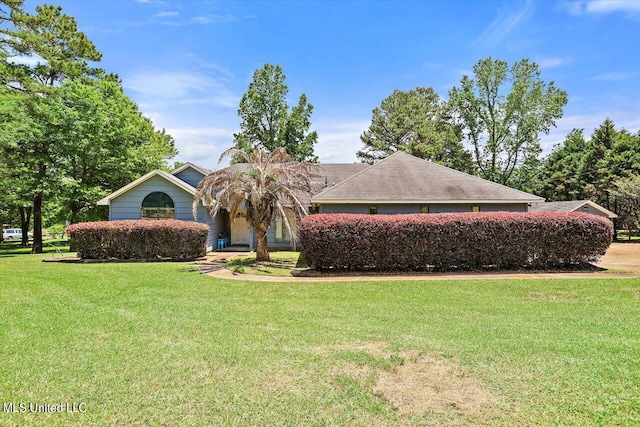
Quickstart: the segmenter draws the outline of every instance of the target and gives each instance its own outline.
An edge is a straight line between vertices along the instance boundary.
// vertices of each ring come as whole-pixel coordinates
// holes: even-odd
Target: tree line
[[[590,139],[584,139],[584,129],[573,130],[548,156],[542,156],[540,134],[548,134],[562,114],[569,97],[566,92],[543,80],[538,65],[525,58],[510,66],[505,61],[488,58],[479,61],[473,68],[473,76],[464,75],[459,84],[450,90],[448,100],[442,100],[433,88],[420,87],[407,91],[396,90],[382,101],[380,106],[373,109],[370,127],[360,136],[363,147],[356,155],[361,162],[374,163],[397,151],[403,152],[524,191],[541,195],[549,201],[591,200],[618,214],[615,228],[637,226],[640,216],[640,131],[633,134],[623,129],[617,130],[609,118],[595,131]],[[287,88],[282,68],[265,63],[264,69],[256,70],[248,91],[242,98],[238,112],[241,119],[241,132],[235,135],[235,148],[250,153],[258,148],[270,151],[282,146],[296,161],[318,161],[312,150],[318,135],[309,131],[313,107],[302,93],[298,105],[290,111],[286,102]]]
[[[163,131],[156,130],[150,120],[142,115],[137,105],[125,95],[119,77],[94,66],[103,57],[93,43],[78,28],[74,18],[63,13],[60,7],[47,5],[37,6],[33,15],[22,10],[22,0],[0,0],[0,186],[3,190],[0,200],[0,219],[9,221],[19,217],[23,234],[23,242],[26,246],[30,221],[33,220],[33,253],[42,252],[42,236],[43,220],[52,223],[78,222],[106,217],[97,209],[96,201],[150,170],[165,167],[165,161],[176,154],[173,138]]]
[[[42,5],[32,15],[22,9],[23,0],[0,0],[0,185],[3,191],[0,201],[0,221],[20,219],[25,245],[31,219],[34,226],[33,253],[42,251],[42,218],[50,223],[78,222],[106,217],[94,202],[151,170],[166,167],[166,161],[177,154],[172,136],[156,129],[123,92],[119,77],[94,66],[102,56],[92,42],[78,29],[74,18],[62,13],[61,7]],[[639,221],[640,132],[631,134],[608,119],[586,140],[583,130],[574,130],[547,157],[543,157],[539,137],[554,127],[569,99],[566,92],[543,80],[538,65],[524,58],[511,66],[504,61],[485,58],[473,67],[473,76],[466,76],[448,92],[449,100],[442,100],[433,88],[420,87],[407,91],[396,90],[373,109],[370,127],[360,137],[363,147],[356,155],[361,162],[374,163],[398,150],[552,200],[590,199],[621,215],[615,227]],[[253,79],[239,104],[240,130],[233,135],[235,148],[250,155],[260,149],[271,153],[281,147],[297,162],[318,162],[314,149],[319,135],[310,129],[313,107],[304,92],[293,107],[288,106],[286,78],[280,66],[267,64],[254,72]],[[231,162],[247,161],[237,151]]]
[[[634,134],[616,127],[608,117],[589,139],[584,138],[584,129],[575,129],[544,158],[539,135],[548,133],[562,115],[568,99],[567,93],[555,86],[554,82],[543,82],[538,65],[524,58],[510,67],[505,61],[488,58],[479,61],[473,68],[473,76],[463,76],[459,85],[449,90],[449,100],[442,100],[432,88],[419,87],[408,91],[396,90],[373,110],[371,125],[360,137],[364,147],[356,154],[362,162],[373,163],[398,150],[508,186],[545,197],[549,201],[591,200],[620,215],[614,222],[616,229],[637,227],[640,220],[640,130]]]

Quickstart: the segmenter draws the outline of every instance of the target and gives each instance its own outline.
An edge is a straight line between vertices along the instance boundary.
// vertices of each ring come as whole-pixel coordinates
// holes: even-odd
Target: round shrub
[[[148,260],[165,258],[176,259],[191,259],[206,255],[206,244],[209,227],[205,224],[190,221],[168,220],[123,220],[80,223],[69,226],[67,232],[71,240],[71,244],[77,249],[78,256],[85,259],[141,259]]]
[[[607,250],[612,240],[613,228],[609,219],[582,213],[519,213],[498,212],[492,213],[419,214],[401,215],[323,214],[310,215],[300,222],[301,250],[310,266],[320,269],[374,270],[381,271],[457,270],[543,268],[559,267],[597,261]]]

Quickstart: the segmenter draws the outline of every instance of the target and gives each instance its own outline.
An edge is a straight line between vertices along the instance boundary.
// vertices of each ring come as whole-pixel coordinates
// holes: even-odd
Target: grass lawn
[[[224,264],[226,268],[238,273],[275,276],[291,276],[291,272],[295,269],[307,268],[306,260],[300,252],[286,251],[270,252],[270,261],[266,262],[257,262],[255,253],[245,256],[236,256]]]
[[[30,254],[32,241],[29,242],[30,246],[26,247],[20,246],[20,241],[3,241],[0,245],[0,256],[5,255]],[[48,254],[54,254],[69,252],[69,244],[68,240],[56,239],[43,240],[43,253]]]
[[[0,425],[365,425],[638,425],[640,419],[640,279],[434,281],[313,283],[263,283],[219,280],[198,273],[191,263],[81,264],[41,263],[41,259],[52,255],[17,255],[5,250],[0,256],[0,400],[17,404],[86,404],[84,413],[0,413]],[[412,389],[420,389],[423,399],[420,412],[406,408],[393,385],[409,384],[410,377],[433,381],[438,387],[426,388],[414,382]],[[441,393],[437,388],[457,390],[463,393]],[[421,368],[435,372],[429,379]]]

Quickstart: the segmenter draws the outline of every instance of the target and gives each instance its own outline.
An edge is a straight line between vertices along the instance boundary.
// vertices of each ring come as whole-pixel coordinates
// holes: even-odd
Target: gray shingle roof
[[[572,212],[582,207],[582,206],[588,202],[585,200],[580,200],[576,201],[571,201],[549,202],[532,204],[529,210],[531,212]]]
[[[594,202],[587,200],[578,200],[576,201],[562,201],[538,203],[532,204],[528,211],[533,212],[567,212],[582,211],[583,206],[587,211],[591,208],[602,213],[603,215],[613,219],[619,217],[614,212],[610,211]]]
[[[313,195],[322,192],[325,188],[325,186],[330,187],[343,181],[359,172],[366,169],[371,165],[360,163],[355,163],[351,164],[315,164],[312,166],[313,180]],[[237,163],[224,168],[232,172],[238,172],[246,170],[249,165],[245,163]],[[310,195],[302,195],[303,203],[310,204]]]
[[[339,202],[343,201],[360,202],[376,201],[381,202],[464,202],[474,201],[481,202],[515,202],[519,203],[542,202],[543,198],[517,190],[474,176],[430,162],[402,152],[398,152],[312,197],[312,202],[316,203]]]
[[[314,194],[321,192],[325,188],[325,184],[330,187],[343,181],[359,172],[360,172],[366,169],[371,165],[360,163],[355,163],[351,164],[314,164],[312,167],[312,171],[315,175],[313,179],[315,189]],[[224,169],[234,172],[238,172],[246,170],[249,164],[244,163],[239,163],[228,166]]]

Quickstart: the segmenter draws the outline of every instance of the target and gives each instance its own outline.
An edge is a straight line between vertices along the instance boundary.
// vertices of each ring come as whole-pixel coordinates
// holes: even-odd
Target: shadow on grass
[[[307,268],[308,266],[305,258],[303,254],[301,252],[300,255],[296,264],[295,268]]]
[[[274,252],[270,253],[270,261],[256,261],[255,255],[252,255],[233,258],[225,263],[224,267],[236,273],[254,274],[276,276],[286,276],[291,274],[296,269],[306,268],[308,264],[300,252],[281,251],[283,252]]]
[[[9,245],[4,244],[0,246],[0,256],[8,256],[27,255],[31,255],[31,246],[23,247],[25,246]],[[42,254],[60,253],[69,253],[69,246],[61,244],[51,245],[45,243],[43,249]]]

